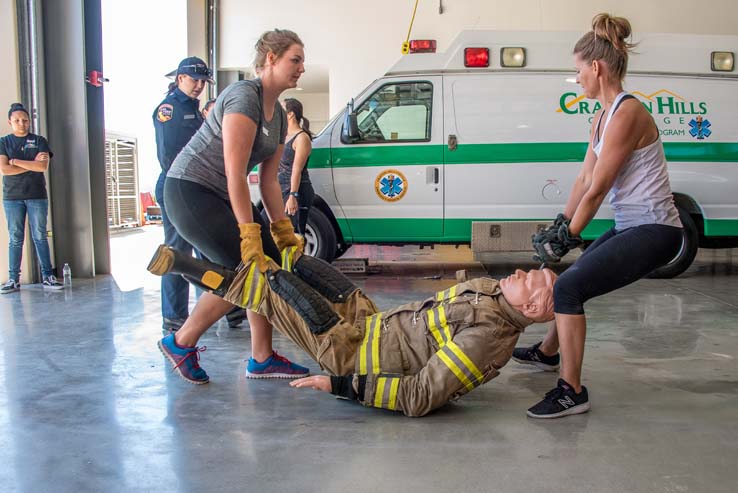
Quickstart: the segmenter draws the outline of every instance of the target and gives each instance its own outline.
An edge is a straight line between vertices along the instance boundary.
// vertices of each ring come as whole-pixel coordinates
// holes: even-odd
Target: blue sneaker
[[[249,357],[246,373],[246,378],[258,379],[275,378],[290,379],[301,378],[309,375],[309,369],[291,362],[286,358],[273,351],[272,355],[262,363],[258,363],[255,359]]]
[[[205,371],[199,366],[199,353],[207,350],[206,346],[198,347],[183,347],[176,344],[174,332],[159,341],[158,346],[163,355],[174,365],[173,370],[177,372],[183,379],[192,384],[203,384],[208,383],[209,378]]]

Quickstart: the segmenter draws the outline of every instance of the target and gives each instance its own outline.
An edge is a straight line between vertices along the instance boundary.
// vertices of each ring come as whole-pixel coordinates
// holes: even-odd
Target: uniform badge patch
[[[172,119],[173,113],[173,106],[169,104],[161,104],[157,110],[157,120],[163,123],[168,121]]]
[[[375,180],[375,192],[382,200],[390,202],[396,202],[403,198],[407,191],[408,186],[406,177],[399,171],[394,169],[388,169],[382,171]]]

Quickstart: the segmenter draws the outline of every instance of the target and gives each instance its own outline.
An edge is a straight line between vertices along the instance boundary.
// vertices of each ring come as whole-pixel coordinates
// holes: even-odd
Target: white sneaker
[[[16,281],[10,278],[5,284],[0,287],[0,294],[8,294],[17,291],[19,291],[21,286],[19,281]]]
[[[64,289],[64,285],[57,280],[55,276],[51,275],[44,279],[42,284],[44,289],[55,290],[60,290]]]

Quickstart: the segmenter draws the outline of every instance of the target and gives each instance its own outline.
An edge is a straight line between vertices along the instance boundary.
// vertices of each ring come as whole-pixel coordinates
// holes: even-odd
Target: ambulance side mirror
[[[341,134],[341,143],[348,144],[356,142],[360,137],[356,114],[353,108],[353,98],[347,105],[344,122]]]

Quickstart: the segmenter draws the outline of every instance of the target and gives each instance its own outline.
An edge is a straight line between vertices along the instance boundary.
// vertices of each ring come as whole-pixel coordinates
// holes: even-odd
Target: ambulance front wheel
[[[683,226],[681,243],[679,251],[675,257],[667,264],[655,270],[648,275],[649,278],[666,279],[676,277],[689,268],[693,261],[697,253],[699,246],[699,234],[695,222],[687,211],[681,207],[677,206],[679,217]]]
[[[330,262],[336,258],[336,251],[337,241],[336,234],[330,221],[322,211],[316,207],[312,207],[310,210],[306,227],[305,236],[306,241],[305,252],[309,255],[320,258],[328,262]]]

